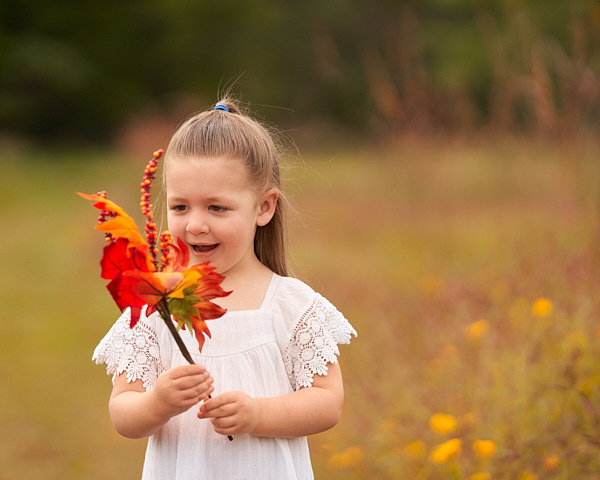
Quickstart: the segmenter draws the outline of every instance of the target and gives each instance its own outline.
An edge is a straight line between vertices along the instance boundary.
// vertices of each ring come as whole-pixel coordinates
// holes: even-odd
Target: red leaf
[[[144,272],[137,270],[129,270],[124,272],[121,277],[121,288],[125,291],[139,299],[144,303],[153,306],[164,298],[177,295],[180,291],[186,280],[184,275],[179,272]]]
[[[131,307],[131,311],[130,328],[134,328],[134,327],[138,322],[141,315],[141,306],[137,305],[132,305]]]
[[[101,277],[110,281],[115,278],[124,271],[133,270],[137,270],[146,272],[153,269],[153,265],[147,254],[147,249],[143,249],[136,246],[130,247],[128,239],[120,238],[108,245],[104,249],[103,257],[100,263],[102,268]]]
[[[193,305],[200,311],[200,313],[202,320],[209,320],[218,318],[224,315],[227,310],[212,302],[208,301],[202,301]],[[227,295],[232,292],[226,292]]]
[[[107,288],[120,310],[124,311],[127,307],[131,307],[132,311],[132,323],[135,324],[139,318],[139,313],[145,302],[141,299],[125,285],[122,284],[123,275],[117,275],[107,286]],[[137,312],[137,318],[135,315]]]

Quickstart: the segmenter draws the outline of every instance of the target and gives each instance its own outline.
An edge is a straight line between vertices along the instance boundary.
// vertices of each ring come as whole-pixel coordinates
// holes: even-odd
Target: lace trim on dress
[[[107,367],[107,374],[113,374],[113,378],[127,371],[127,382],[132,382],[136,380],[142,380],[144,388],[148,390],[154,386],[157,378],[163,369],[161,365],[157,335],[153,328],[148,324],[144,312],[139,321],[133,329],[129,328],[130,318],[130,312],[128,309],[118,320],[96,348],[92,359],[98,364],[106,363]]]
[[[314,374],[327,375],[327,363],[336,363],[339,353],[338,344],[350,344],[351,335],[357,335],[356,331],[337,309],[323,297],[318,294],[312,304],[302,316],[295,328],[290,343],[284,356],[285,367],[291,384],[294,390],[312,385]]]

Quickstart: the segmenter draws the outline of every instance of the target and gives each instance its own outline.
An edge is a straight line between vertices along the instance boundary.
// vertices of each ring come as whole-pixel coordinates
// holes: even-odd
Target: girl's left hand
[[[247,433],[252,433],[255,429],[259,421],[260,411],[259,402],[252,398],[243,391],[229,391],[205,400],[201,406],[197,415],[200,419],[210,418],[215,432],[224,435],[237,435]]]

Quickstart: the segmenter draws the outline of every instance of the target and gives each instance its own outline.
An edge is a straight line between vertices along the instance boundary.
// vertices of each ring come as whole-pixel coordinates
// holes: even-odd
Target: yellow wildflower
[[[466,329],[466,335],[468,339],[473,340],[477,340],[484,336],[487,332],[489,328],[489,324],[485,319],[481,319],[474,322],[469,325]]]
[[[484,458],[490,458],[495,454],[496,450],[496,446],[494,442],[490,440],[475,440],[472,445],[473,450],[479,457]]]
[[[442,413],[435,413],[431,418],[429,423],[432,430],[438,433],[443,434],[451,433],[455,430],[457,426],[457,422],[454,416],[448,414]]]
[[[458,438],[453,438],[439,445],[431,452],[429,457],[429,461],[436,464],[442,464],[448,461],[461,453],[461,440]]]
[[[354,446],[347,448],[344,452],[332,455],[328,462],[331,467],[335,469],[343,469],[357,466],[363,461],[364,457],[364,453],[361,448]]]
[[[531,310],[532,314],[537,317],[545,317],[550,315],[553,309],[553,303],[548,299],[543,297],[537,299],[533,304]]]
[[[556,454],[552,454],[545,458],[543,464],[543,468],[548,471],[553,470],[557,468],[559,462],[559,458]]]
[[[487,472],[478,472],[471,474],[468,478],[468,480],[491,480],[491,474]]]

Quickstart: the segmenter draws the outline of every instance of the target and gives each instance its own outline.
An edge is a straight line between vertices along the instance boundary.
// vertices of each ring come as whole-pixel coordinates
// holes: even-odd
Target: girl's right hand
[[[172,368],[159,375],[153,389],[148,392],[152,395],[156,410],[159,415],[169,418],[184,412],[201,401],[209,396],[214,391],[213,383],[213,379],[204,366],[194,364],[192,365],[185,365]]]

